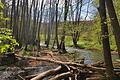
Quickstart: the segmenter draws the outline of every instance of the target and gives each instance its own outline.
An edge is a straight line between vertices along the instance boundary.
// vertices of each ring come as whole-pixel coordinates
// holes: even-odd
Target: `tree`
[[[49,13],[49,23],[47,36],[47,39],[46,43],[47,42],[46,46],[48,49],[50,41],[51,37],[51,33],[52,21],[52,0],[50,0]]]
[[[112,29],[113,27],[113,32],[115,36],[115,39],[118,51],[119,56],[120,58],[120,27],[116,14],[113,4],[113,1],[111,0],[105,0],[108,11],[109,16],[111,21]]]
[[[15,0],[12,0],[12,4],[11,13],[11,18],[10,25],[10,29],[12,29],[13,25],[13,15],[15,14],[13,14],[15,10]],[[13,32],[14,32],[14,31],[13,30]]]
[[[38,34],[37,35],[38,43],[37,46],[38,44],[38,49],[40,49],[40,31],[42,20],[43,13],[44,11],[44,7],[43,6],[44,0],[42,0],[41,5],[41,9],[39,10],[42,10],[38,12],[38,18],[37,22],[39,23],[38,28]],[[40,15],[40,19],[39,21],[39,17]],[[40,14],[39,15],[39,13],[40,13]]]
[[[60,49],[64,52],[66,52],[65,45],[65,29],[67,22],[67,16],[69,8],[69,0],[65,0],[64,11],[64,25],[62,35],[60,45]]]
[[[8,17],[8,10],[6,4],[6,0],[1,0],[1,2],[4,6],[3,14],[4,13],[3,15],[5,18]],[[5,26],[7,29],[8,25],[8,19],[7,21],[6,19],[4,27]]]
[[[55,43],[56,43],[57,47],[58,50],[60,47],[58,37],[58,8],[59,0],[57,0],[56,3],[56,13],[55,24],[56,28],[55,26],[55,38],[53,44],[53,48]]]
[[[81,12],[83,1],[84,0],[77,0],[77,4],[76,8],[77,10],[75,20],[76,21],[72,23],[75,25],[74,28],[75,26],[80,27],[80,20]],[[72,35],[73,43],[75,47],[78,47],[78,44],[77,43],[79,39],[80,35],[80,30],[79,29],[75,29],[72,33]]]
[[[109,40],[109,36],[107,23],[106,12],[105,8],[106,10],[105,5],[105,0],[99,0],[99,6],[98,10],[100,15],[101,22],[101,26],[102,40],[103,45],[104,59],[106,67],[106,71],[108,76],[107,75],[108,79],[108,80],[112,80],[114,77],[113,65],[112,62],[111,53]]]

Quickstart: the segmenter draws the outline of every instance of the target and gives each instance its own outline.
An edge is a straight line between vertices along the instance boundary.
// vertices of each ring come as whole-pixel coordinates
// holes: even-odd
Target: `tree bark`
[[[115,39],[118,51],[119,57],[120,59],[120,27],[116,14],[113,4],[113,1],[111,0],[105,0],[108,11],[109,16],[111,21],[112,29],[113,27],[113,32],[115,36]]]
[[[59,80],[70,77],[74,77],[73,76],[72,72],[64,72],[66,73],[59,74],[54,77],[48,80]],[[66,79],[64,80],[68,80],[70,79]]]
[[[38,49],[40,49],[40,32],[42,20],[43,12],[43,6],[44,0],[42,0],[41,4],[41,8],[40,11],[41,9],[40,16],[40,21],[38,20],[39,25],[38,28],[38,35],[37,33],[38,37],[37,35],[38,40],[38,44],[36,45],[38,45]],[[39,15],[39,14],[38,13],[38,15]]]
[[[60,47],[58,39],[58,7],[59,1],[60,0],[56,1],[56,22],[55,35],[55,40],[57,47],[58,50]]]
[[[114,77],[114,73],[112,61],[110,48],[109,37],[108,28],[107,24],[106,11],[105,4],[105,0],[99,0],[99,6],[98,10],[100,15],[101,23],[101,27],[102,37],[103,49],[104,55],[104,59],[106,67],[107,76],[108,80],[112,80]]]
[[[12,0],[12,3],[11,14],[10,27],[11,30],[13,26],[13,15],[15,7],[15,0]]]
[[[30,80],[42,80],[44,77],[57,74],[57,72],[58,72],[63,68],[60,66],[55,69],[49,70],[39,74],[35,77]]]
[[[62,35],[61,39],[60,48],[63,52],[66,52],[65,45],[65,29],[67,22],[67,16],[69,8],[69,0],[65,0],[65,4],[64,15],[64,25]]]

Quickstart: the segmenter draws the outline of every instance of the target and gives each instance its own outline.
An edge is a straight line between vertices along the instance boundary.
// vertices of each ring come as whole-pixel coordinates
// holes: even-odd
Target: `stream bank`
[[[18,57],[16,62],[15,64],[11,64],[7,66],[6,65],[4,66],[0,66],[0,79],[3,80],[21,80],[18,78],[22,78],[19,76],[25,77],[23,76],[28,76],[34,74],[40,73],[48,70],[53,69],[59,66],[48,62],[42,61],[42,62],[40,61],[28,59],[23,59]],[[60,54],[55,50],[51,50],[53,51],[46,49],[42,51],[38,52],[40,53],[34,52],[31,53],[35,53],[31,56],[38,57],[39,57],[47,59],[51,59],[55,61],[56,61],[68,62],[69,61],[69,57],[68,59],[67,57]],[[82,56],[83,57],[85,57],[85,64],[91,64],[96,62],[92,59],[91,59],[92,57],[91,56],[96,53],[94,53],[88,50],[86,51],[87,50],[78,49],[70,48],[66,48],[69,53],[70,51],[70,54],[78,53],[77,54],[74,58],[76,58],[76,59]],[[46,78],[43,80],[48,80],[48,78]],[[93,61],[95,62],[92,62]]]
[[[82,49],[78,49],[70,47],[66,47],[67,52],[74,54],[76,54],[75,58],[78,59],[82,57],[83,58],[85,58],[85,64],[91,64],[95,63],[99,61],[104,61],[104,57],[102,51],[98,50],[90,50]],[[118,54],[113,54],[111,55],[112,57],[112,61],[116,61],[116,59],[119,59]]]

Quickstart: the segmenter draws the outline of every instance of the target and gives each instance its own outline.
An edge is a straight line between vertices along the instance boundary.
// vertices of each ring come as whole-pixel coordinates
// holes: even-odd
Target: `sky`
[[[86,20],[90,20],[93,19],[94,16],[96,12],[96,8],[92,5],[93,0],[83,0],[83,4],[85,4],[82,6],[81,15],[80,17],[81,17],[81,20],[84,20],[85,18],[86,17]],[[63,7],[64,7],[64,3],[65,1],[64,0],[59,0],[59,15],[61,15],[61,21],[63,18],[64,17],[64,14],[61,15],[61,13],[64,13],[64,8]],[[47,6],[45,8],[47,8],[45,9],[46,10],[44,14],[44,17],[48,16],[49,13],[46,13],[46,12],[49,12],[49,2],[50,2],[50,0],[44,0],[44,4]],[[72,0],[72,6],[73,6],[73,10],[76,10],[76,2],[77,0]],[[41,2],[42,2],[42,0],[39,0],[39,10],[41,6]],[[53,5],[55,5],[55,3],[57,0],[51,0],[51,1],[53,1]],[[75,19],[76,11],[74,11],[74,13],[72,15],[74,16]],[[29,1],[29,7],[32,1],[32,0],[28,0]],[[69,17],[68,17],[68,20],[69,20]],[[37,0],[35,0],[36,2]],[[86,15],[88,16],[86,17]],[[63,8],[63,9],[62,9]],[[88,12],[88,13],[87,13]]]
[[[86,20],[90,20],[93,19],[94,16],[96,12],[96,8],[92,5],[93,0],[83,0],[83,4],[84,4],[82,7],[81,14],[81,18],[83,21],[86,17]],[[60,10],[59,11],[61,10],[62,11],[62,9],[60,8],[64,7],[64,0],[59,0],[59,6]],[[76,8],[76,1],[78,0],[72,0],[72,4],[74,9]],[[76,13],[75,11],[73,15],[74,17],[75,18]],[[49,3],[49,0],[45,0],[48,1]],[[55,1],[57,0],[52,0]],[[64,11],[64,8],[63,10]],[[88,12],[88,13],[87,14],[87,12]],[[64,16],[64,15],[63,14],[63,16]]]

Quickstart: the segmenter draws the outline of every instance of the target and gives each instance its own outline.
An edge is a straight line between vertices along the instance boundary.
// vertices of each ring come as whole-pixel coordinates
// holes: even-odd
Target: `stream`
[[[0,66],[0,80],[14,80],[18,79],[18,75],[17,77],[18,73],[20,75],[24,75],[22,76],[26,75],[27,76],[28,75],[40,73],[46,71],[50,69],[53,69],[57,67],[59,65],[54,66],[50,66],[42,65],[44,66],[39,65],[34,68],[33,66],[31,69],[26,67],[25,70],[22,70],[22,69],[18,67],[14,67]],[[102,52],[95,50],[97,51],[93,50],[95,51],[92,50],[78,49],[70,47],[66,47],[66,49],[69,53],[73,53],[73,56],[76,52],[78,54],[73,58],[78,59],[81,57],[84,57],[85,58],[85,62],[83,63],[87,64],[91,64],[94,63],[98,61],[103,61],[104,60],[103,57],[104,59]],[[118,56],[119,55],[116,54],[112,55],[112,59],[114,62],[117,58],[118,60]],[[44,79],[44,80],[48,80],[48,77]]]
[[[85,64],[90,64],[94,63],[98,61],[103,61],[104,59],[104,57],[102,51],[92,50],[78,49],[70,47],[66,47],[66,50],[71,53],[78,53],[80,54],[76,56],[76,58],[80,57],[84,57],[85,59]],[[112,57],[112,61],[114,61],[119,58],[117,54],[113,54]]]
[[[88,64],[96,63],[98,61],[104,61],[104,57],[102,51],[94,50],[93,50],[79,49],[71,47],[66,47],[66,51],[70,53],[76,53],[80,54],[76,56],[76,58],[83,57],[85,58],[85,62],[83,63]],[[116,61],[116,59],[120,59],[119,58],[118,54],[113,54],[112,57],[112,61]],[[42,46],[47,46],[45,44],[41,43]],[[56,49],[56,46],[55,47]]]

